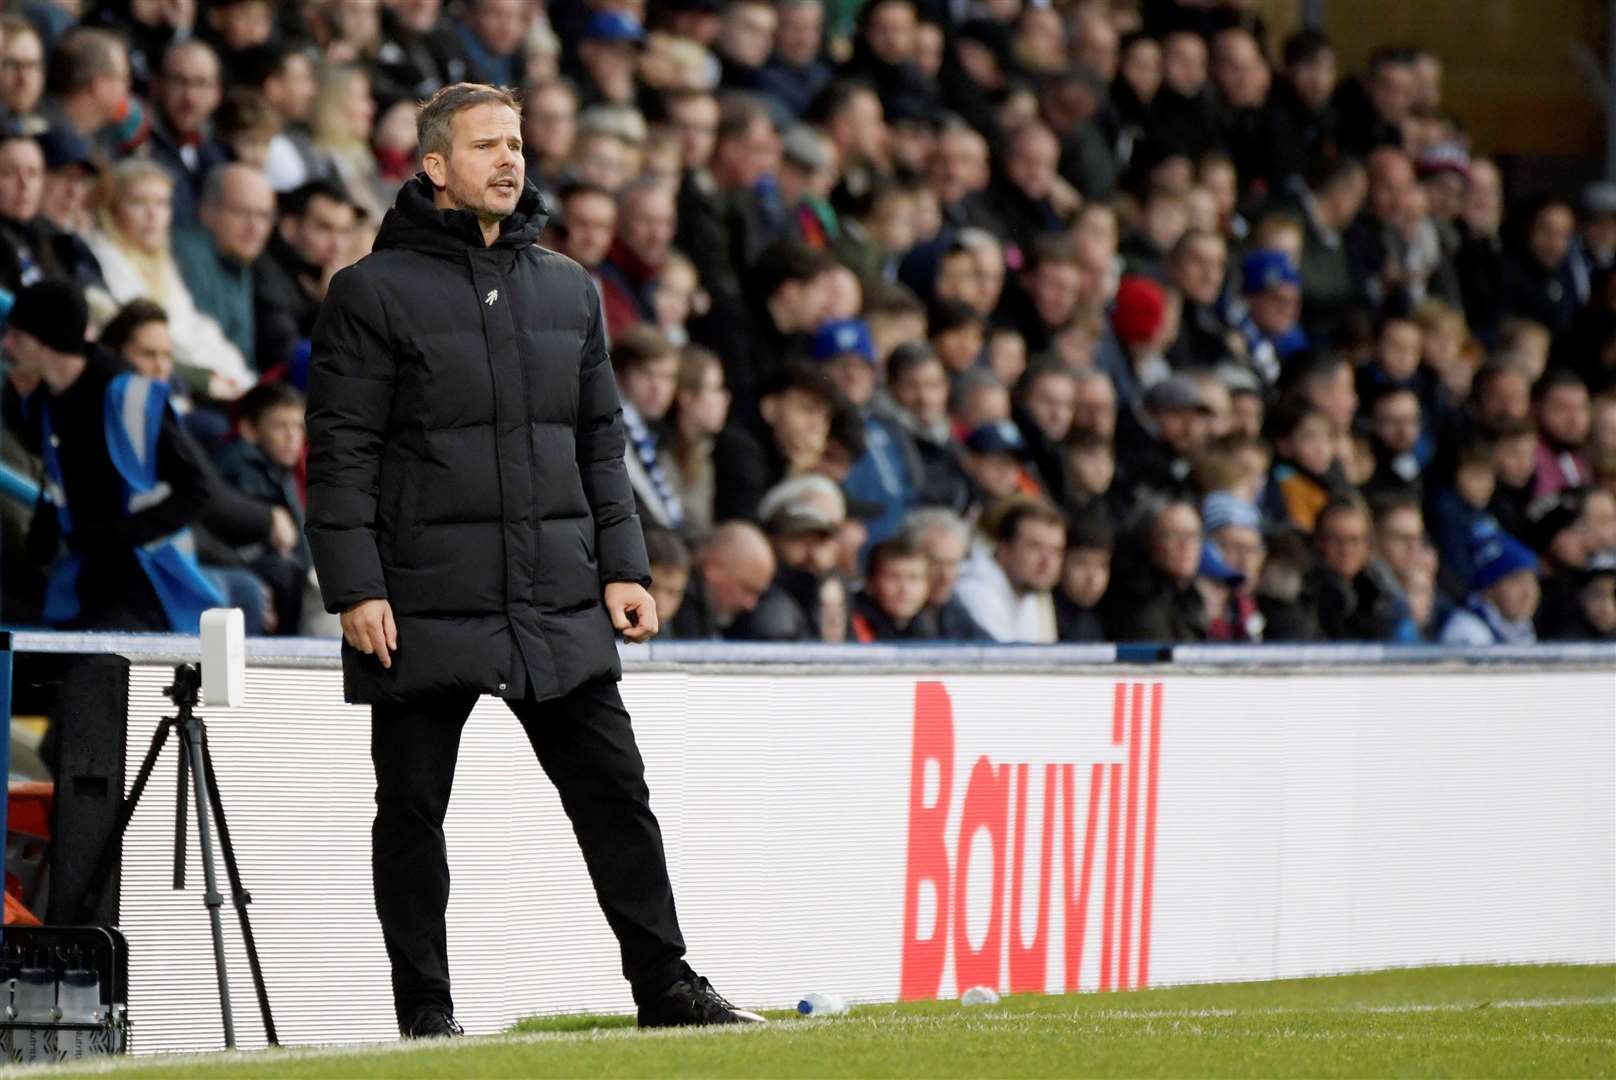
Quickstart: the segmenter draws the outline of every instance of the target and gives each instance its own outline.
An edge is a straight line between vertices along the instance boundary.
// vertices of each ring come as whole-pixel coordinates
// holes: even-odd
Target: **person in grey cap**
[[[1165,496],[1194,497],[1190,463],[1206,446],[1210,436],[1212,411],[1195,378],[1177,373],[1152,386],[1144,396],[1141,411],[1125,413],[1125,423],[1119,426],[1117,460],[1123,490],[1136,494],[1143,489]]]

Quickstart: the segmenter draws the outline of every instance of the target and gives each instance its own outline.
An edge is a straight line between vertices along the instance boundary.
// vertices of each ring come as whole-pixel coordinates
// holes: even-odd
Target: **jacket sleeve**
[[[377,542],[377,513],[380,464],[392,406],[395,367],[386,329],[386,317],[374,285],[352,267],[334,277],[313,334],[307,412],[309,440],[306,531],[327,612],[339,613],[366,599],[388,597]]]
[[[137,512],[112,520],[104,530],[80,530],[74,540],[84,552],[93,552],[102,549],[128,550],[144,545],[188,526],[203,515],[212,496],[205,453],[184,431],[177,414],[165,407],[156,445],[158,479],[170,486],[170,495],[158,502]]]
[[[581,361],[575,451],[583,490],[595,521],[598,574],[602,585],[623,580],[649,586],[651,578],[642,531],[624,461],[625,440],[620,403],[604,340],[603,319],[598,291],[586,283],[591,316]]]

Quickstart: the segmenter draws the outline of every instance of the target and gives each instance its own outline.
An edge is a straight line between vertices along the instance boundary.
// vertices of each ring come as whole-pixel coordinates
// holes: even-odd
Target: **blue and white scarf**
[[[657,441],[646,422],[633,406],[625,401],[622,405],[625,432],[659,500],[668,527],[676,531],[682,527],[684,519],[683,508],[678,496],[669,481],[659,458]]]

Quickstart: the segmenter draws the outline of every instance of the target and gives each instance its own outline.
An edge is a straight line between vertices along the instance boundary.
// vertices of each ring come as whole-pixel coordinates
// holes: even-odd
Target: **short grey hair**
[[[511,108],[520,118],[522,110],[521,102],[513,90],[493,85],[462,82],[441,88],[419,107],[417,121],[419,153],[422,157],[434,153],[447,157],[452,149],[452,123],[454,116],[467,109],[486,104],[501,104]]]
[[[944,507],[927,507],[912,511],[904,518],[900,534],[902,538],[914,545],[924,547],[924,537],[934,532],[943,531],[968,544],[971,537],[971,528],[961,516]]]

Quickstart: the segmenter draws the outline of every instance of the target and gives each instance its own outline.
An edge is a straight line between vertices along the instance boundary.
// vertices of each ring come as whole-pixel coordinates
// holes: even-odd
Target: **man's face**
[[[1092,608],[1099,603],[1109,585],[1111,552],[1102,548],[1074,548],[1068,550],[1065,556],[1061,580],[1062,591],[1073,603],[1082,608]]]
[[[712,158],[719,120],[719,107],[715,98],[709,94],[690,94],[676,97],[669,107],[671,120],[678,130],[684,166],[691,169],[704,169]]]
[[[968,476],[989,503],[1018,492],[1021,476],[1021,459],[1012,453],[1000,451],[980,453],[967,450],[962,455],[962,464]]]
[[[272,91],[268,82],[265,87],[277,109],[285,119],[295,122],[305,122],[309,119],[315,97],[318,89],[311,61],[301,53],[294,53],[288,57],[281,72],[270,80],[276,86]]]
[[[471,26],[474,34],[488,50],[498,56],[509,56],[518,50],[527,31],[530,7],[524,0],[478,0],[472,5]]]
[[[1301,305],[1301,293],[1297,286],[1289,284],[1280,284],[1250,295],[1247,299],[1252,319],[1262,331],[1272,337],[1283,335],[1295,326],[1300,315]]]
[[[166,383],[170,380],[173,370],[173,339],[166,322],[152,321],[137,328],[130,336],[121,353],[121,357],[133,367],[140,375],[158,382]]]
[[[862,407],[870,401],[875,390],[875,366],[859,354],[844,354],[826,363],[825,372],[841,393],[855,405]]]
[[[1075,311],[1081,295],[1082,271],[1075,263],[1063,261],[1045,261],[1026,277],[1029,293],[1037,313],[1046,326],[1062,326],[1069,320]]]
[[[485,103],[458,112],[451,122],[451,151],[446,155],[433,152],[426,154],[423,163],[434,186],[445,193],[451,207],[473,211],[482,223],[501,220],[513,213],[523,190],[525,171],[519,118],[514,110],[501,103]]]
[[[1023,518],[1013,538],[998,545],[996,556],[1013,589],[1018,593],[1050,591],[1060,579],[1065,545],[1065,530],[1062,524]]]
[[[1204,410],[1192,407],[1151,411],[1150,417],[1156,423],[1163,441],[1176,453],[1185,457],[1192,457],[1204,449],[1210,437],[1212,419],[1211,414]]]
[[[939,299],[957,300],[968,304],[980,314],[988,314],[984,309],[985,300],[982,277],[973,254],[967,250],[957,250],[942,257],[934,285],[934,290]]]
[[[566,228],[564,253],[586,268],[593,269],[603,261],[610,247],[616,223],[617,213],[616,203],[605,195],[593,192],[582,192],[575,195],[565,203],[565,220]]]
[[[1350,426],[1359,404],[1351,368],[1345,364],[1338,364],[1332,375],[1309,386],[1305,394],[1309,402],[1321,411],[1337,431],[1346,431]]]
[[[580,43],[578,50],[580,60],[590,80],[609,103],[624,105],[633,104],[634,82],[639,53],[633,42],[590,39]]]
[[[799,389],[793,388],[765,398],[760,404],[760,409],[778,444],[788,458],[813,456],[815,447],[822,454],[828,440],[831,415],[830,405],[818,396]]]
[[[1323,107],[1330,99],[1334,92],[1338,75],[1336,57],[1332,49],[1324,49],[1308,60],[1294,66],[1289,73],[1298,95],[1309,108],[1317,109]]]
[[[672,405],[677,389],[679,362],[677,354],[670,352],[664,356],[656,357],[637,365],[624,374],[622,382],[623,395],[644,418],[654,421],[662,419]]]
[[[32,139],[14,138],[0,144],[0,218],[18,222],[29,221],[39,214],[45,175],[43,151]]]
[[[1374,532],[1375,545],[1378,553],[1401,580],[1419,568],[1423,558],[1425,535],[1422,518],[1418,510],[1411,506],[1384,513],[1376,524]]]
[[[570,92],[559,86],[551,86],[532,95],[522,117],[522,130],[528,151],[547,163],[564,162],[571,156],[576,132],[576,101]]]
[[[1538,407],[1539,426],[1548,438],[1561,446],[1580,447],[1587,439],[1591,423],[1590,403],[1587,389],[1577,385],[1556,385],[1546,393]]]
[[[1059,146],[1053,135],[1041,127],[1033,127],[1016,137],[1005,162],[1005,172],[1010,181],[1030,199],[1038,200],[1048,197],[1054,185],[1059,157]]]
[[[93,77],[90,87],[95,101],[109,121],[122,108],[130,93],[130,72],[127,51],[121,46],[112,51],[112,61],[109,70]]]
[[[832,298],[832,275],[827,272],[805,280],[786,280],[775,293],[778,306],[772,305],[780,330],[786,333],[809,333],[825,320]]]
[[[1423,333],[1418,324],[1409,321],[1397,320],[1386,324],[1381,333],[1378,349],[1378,358],[1382,368],[1395,380],[1409,379],[1419,367],[1422,349]]]
[[[1495,448],[1494,459],[1498,482],[1510,488],[1521,488],[1532,479],[1536,465],[1536,440],[1529,432],[1499,440]]]
[[[305,425],[304,410],[297,406],[281,406],[266,411],[255,425],[243,422],[243,435],[258,446],[273,464],[286,469],[294,468],[302,456],[305,440]]]
[[[1190,301],[1206,306],[1215,304],[1220,294],[1227,268],[1227,245],[1220,237],[1204,236],[1188,242],[1172,267],[1174,283]]]
[[[752,611],[771,583],[775,570],[773,557],[746,558],[730,562],[721,562],[714,558],[707,559],[704,564],[704,574],[709,598],[716,614],[722,620],[731,619],[740,614]]]
[[[38,106],[44,87],[44,52],[38,36],[31,33],[17,33],[6,36],[0,54],[0,103],[16,115],[30,115]]]
[[[774,9],[771,5],[750,0],[733,0],[723,13],[718,41],[718,52],[728,60],[745,68],[757,68],[763,66],[773,49],[777,20]]]
[[[729,190],[750,190],[764,177],[777,171],[780,157],[780,138],[766,116],[760,116],[738,136],[726,139],[716,147],[714,168],[721,186]]]
[[[1152,560],[1163,573],[1182,586],[1193,580],[1197,574],[1201,558],[1203,534],[1199,517],[1191,507],[1175,504],[1164,509],[1158,516],[1151,534]]]
[[[83,230],[89,200],[95,184],[95,176],[83,167],[75,164],[68,164],[46,174],[40,212],[58,227],[67,231],[78,232]]]
[[[231,50],[239,50],[263,44],[269,40],[273,30],[272,11],[269,2],[234,3],[210,12],[210,18],[224,45]]]
[[[1233,29],[1220,34],[1216,41],[1215,56],[1215,80],[1226,101],[1236,108],[1257,108],[1262,106],[1267,97],[1270,81],[1270,73],[1254,38],[1244,29]]]
[[[1476,410],[1478,418],[1484,426],[1497,426],[1506,421],[1517,421],[1526,419],[1530,412],[1530,395],[1526,377],[1517,371],[1506,371],[1498,374],[1485,384],[1477,398]]]
[[[872,13],[866,35],[870,49],[881,60],[889,64],[901,64],[913,59],[917,21],[915,10],[907,0],[888,0]]]
[[[165,120],[174,132],[187,134],[201,131],[220,103],[221,89],[218,62],[211,50],[201,46],[182,48],[172,51],[167,58],[158,84],[158,100]]]
[[[893,396],[900,406],[922,425],[930,426],[943,422],[947,416],[948,381],[941,363],[928,361],[908,368],[894,382],[892,388]]]
[[[1266,552],[1265,543],[1259,530],[1239,525],[1225,525],[1216,530],[1211,537],[1227,564],[1245,577],[1238,591],[1246,595],[1253,594],[1259,581]]]
[[[353,237],[355,212],[352,206],[319,195],[309,200],[303,217],[286,219],[284,226],[290,243],[304,261],[314,266],[324,268],[335,266],[346,256]]]
[[[221,255],[243,265],[250,263],[261,253],[269,237],[273,225],[275,212],[274,194],[267,181],[256,171],[232,169],[216,205],[203,205],[201,212],[202,221],[209,230]]]
[[[952,597],[962,561],[965,556],[968,542],[963,534],[943,528],[933,528],[921,537],[921,544],[927,556],[928,570],[928,606],[935,608],[944,604]]]
[[[624,244],[652,268],[660,267],[665,262],[672,247],[675,233],[675,198],[672,190],[665,187],[637,189],[626,201],[619,231]]]
[[[1346,580],[1353,580],[1364,570],[1370,555],[1370,525],[1364,514],[1354,511],[1339,511],[1326,516],[1318,523],[1316,538],[1320,559],[1327,568]]]
[[[816,58],[821,46],[824,17],[823,5],[815,0],[801,0],[780,6],[778,28],[775,40],[775,52],[785,63],[800,67],[806,66]]]
[[[823,530],[797,533],[770,538],[779,566],[807,571],[817,577],[822,577],[828,574],[835,568],[840,551],[836,531]]]
[[[906,624],[926,607],[929,593],[928,562],[923,556],[885,559],[871,577],[868,586],[869,592],[885,614],[899,624]]]
[[[1421,427],[1421,411],[1418,399],[1413,393],[1398,392],[1385,395],[1376,402],[1373,415],[1375,434],[1382,444],[1394,454],[1411,453],[1419,441]]]
[[[1412,65],[1403,63],[1386,63],[1369,79],[1369,93],[1373,107],[1382,120],[1393,125],[1400,124],[1408,115],[1414,103],[1416,88],[1416,75]]]
[[[1076,492],[1091,496],[1102,495],[1109,491],[1115,477],[1115,457],[1109,449],[1095,448],[1070,451],[1068,459],[1068,469],[1069,477]]]
[[[1199,93],[1205,84],[1207,73],[1207,50],[1204,40],[1197,34],[1189,32],[1176,32],[1167,37],[1163,53],[1163,80],[1168,88],[1184,96],[1193,96]]]
[[[1066,374],[1051,372],[1039,376],[1028,389],[1024,405],[1041,432],[1050,440],[1058,443],[1064,440],[1071,430],[1075,411],[1076,395],[1076,381]]]
[[[1114,388],[1109,379],[1085,379],[1078,382],[1075,396],[1072,429],[1091,432],[1107,439],[1115,435],[1117,407]]]
[[[931,173],[931,181],[940,201],[946,206],[952,206],[968,194],[985,188],[989,181],[989,161],[987,145],[979,134],[964,129],[951,129],[940,136],[936,143]]]

